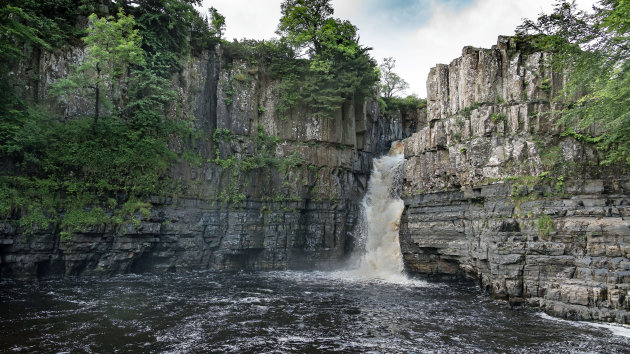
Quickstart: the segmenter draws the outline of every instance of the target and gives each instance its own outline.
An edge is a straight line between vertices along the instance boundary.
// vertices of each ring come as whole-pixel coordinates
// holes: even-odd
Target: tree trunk
[[[96,103],[95,107],[95,111],[94,124],[96,124],[99,118],[99,108],[100,90],[98,84],[95,89]]]
[[[96,66],[96,70],[97,80],[95,88],[95,113],[92,130],[95,130],[99,117],[100,109],[99,111],[100,91],[100,87],[99,83],[100,75],[100,68],[98,64]]]

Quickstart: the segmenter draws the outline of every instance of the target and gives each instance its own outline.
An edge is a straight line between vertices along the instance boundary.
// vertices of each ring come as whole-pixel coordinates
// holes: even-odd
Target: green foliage
[[[541,161],[545,170],[550,171],[555,170],[558,164],[564,162],[564,158],[561,146],[555,145],[557,146],[551,146],[541,147]]]
[[[383,61],[379,67],[380,71],[380,87],[382,95],[385,99],[389,99],[393,98],[395,94],[405,91],[409,87],[408,83],[397,74],[393,70],[395,66],[395,61],[392,57],[388,57],[383,59]]]
[[[0,218],[20,217],[20,225],[27,234],[57,222],[57,213],[65,211],[61,220],[65,239],[72,237],[70,231],[75,227],[93,225],[95,211],[86,216],[84,222],[76,216],[89,210],[99,210],[88,206],[102,204],[113,210],[117,205],[117,200],[110,197],[116,195],[124,198],[157,194],[166,189],[169,183],[165,178],[166,169],[176,156],[167,148],[166,131],[177,131],[160,122],[145,122],[144,129],[117,116],[105,116],[94,125],[92,117],[84,117],[62,122],[47,112],[34,107],[19,114],[19,125],[11,133],[5,143],[1,145],[3,158],[10,158],[15,166],[15,171],[4,171],[0,180],[1,201]]]
[[[225,17],[218,12],[216,8],[210,6],[209,10],[211,21],[211,28],[214,32],[218,38],[221,38],[223,33],[225,29]]]
[[[510,194],[513,199],[517,199],[523,197],[527,195],[529,191],[529,189],[528,185],[524,185],[517,183],[513,183],[511,186],[511,190]]]
[[[568,132],[588,136],[604,152],[606,157],[601,163],[606,164],[621,162],[630,163],[630,63],[630,27],[627,20],[630,16],[630,3],[626,0],[600,0],[596,10],[591,14],[580,11],[569,1],[557,1],[553,13],[548,15],[541,15],[536,22],[526,20],[519,28],[520,38],[526,38],[539,50],[554,52],[553,68],[558,72],[564,71],[569,73],[567,84],[559,98],[565,101],[566,106],[558,123],[563,125]],[[543,81],[541,88],[550,89],[550,82]]]
[[[285,173],[285,179],[289,170],[300,167],[304,164],[304,159],[299,155],[297,151],[287,157],[276,157],[276,146],[280,141],[279,137],[267,135],[262,125],[258,125],[255,136],[247,138],[252,140],[255,150],[254,152],[245,156],[236,157],[232,155],[222,158],[218,145],[222,142],[231,142],[234,138],[233,134],[227,129],[217,129],[213,135],[213,142],[217,145],[216,156],[213,162],[222,167],[224,171],[230,173],[227,185],[222,186],[222,191],[218,199],[224,202],[240,203],[246,199],[246,195],[244,192],[245,183],[241,177],[247,176],[247,172],[252,170],[263,169],[268,171],[277,170]]]
[[[86,57],[80,66],[78,66],[70,76],[55,83],[53,93],[62,96],[67,100],[76,95],[83,96],[86,90],[94,91],[95,103],[94,123],[99,119],[100,105],[111,106],[116,110],[121,110],[123,102],[109,102],[104,92],[119,92],[125,84],[125,75],[131,65],[144,65],[144,56],[141,47],[141,39],[135,26],[134,18],[119,12],[116,19],[112,16],[100,18],[95,14],[89,16],[88,35],[82,39],[86,45]]]
[[[0,32],[7,34],[18,35],[13,39],[21,40],[21,28],[33,33],[39,40],[35,40],[31,37],[29,41],[39,47],[47,49],[51,47],[58,47],[68,43],[76,44],[79,38],[83,36],[84,32],[81,26],[76,26],[80,16],[85,16],[98,11],[100,7],[97,0],[4,0],[6,6],[0,12],[6,14],[6,10],[14,14],[8,18],[2,18],[2,23],[8,24],[13,30]],[[9,22],[19,21],[19,26],[14,26]]]
[[[550,232],[554,232],[554,228],[553,221],[548,215],[544,214],[538,218],[537,225],[537,230],[540,236],[549,236]]]
[[[566,190],[565,181],[564,176],[558,176],[557,179],[555,186],[556,192],[559,194],[564,194]]]
[[[358,44],[357,28],[348,21],[332,18],[333,10],[329,0],[308,1],[304,0],[286,0],[281,4],[282,14],[277,32],[283,37],[281,41],[294,50],[293,54],[282,58],[282,65],[273,65],[282,78],[281,97],[288,96],[279,105],[280,114],[284,115],[299,104],[305,104],[313,110],[316,117],[332,117],[345,101],[369,95],[378,79],[378,74],[375,61],[366,53],[371,49]],[[309,61],[298,60],[298,57],[304,55],[309,56]]]
[[[13,155],[18,166],[24,171],[30,171],[32,175],[53,178],[58,182],[72,185],[81,182],[86,184],[83,188],[97,187],[103,191],[119,189],[149,193],[155,189],[157,182],[173,156],[167,147],[166,142],[132,129],[119,117],[107,117],[101,120],[93,131],[89,118],[77,119],[63,123],[43,114],[30,116],[20,132],[12,137],[16,143]]]
[[[143,39],[142,43],[150,69],[163,78],[169,78],[172,71],[179,71],[182,67],[182,58],[189,56],[191,52],[197,52],[210,48],[219,41],[209,24],[195,9],[193,5],[201,5],[201,0],[133,0],[134,6],[125,6],[125,12],[134,15]]]
[[[19,7],[7,4],[0,7],[0,93],[0,118],[0,149],[6,151],[6,146],[11,144],[11,137],[19,128],[23,119],[25,105],[21,98],[14,92],[14,85],[18,84],[13,76],[9,74],[18,61],[23,58],[24,44],[34,45],[44,48],[50,48],[49,44],[42,39],[43,35],[39,29],[28,25],[38,18]]]
[[[315,116],[331,118],[341,107],[343,103],[351,99],[358,99],[372,94],[374,86],[378,79],[378,72],[375,61],[368,55],[369,49],[358,44],[357,28],[347,21],[331,18],[333,12],[328,0],[309,1],[297,0],[283,2],[283,16],[280,21],[278,33],[283,36],[280,40],[262,41],[243,40],[230,42],[222,41],[223,56],[229,62],[235,59],[242,59],[265,68],[264,74],[279,82],[277,111],[280,118],[287,118],[295,108],[301,107],[310,109]]]
[[[167,187],[168,181],[163,178],[169,163],[174,157],[165,142],[133,130],[118,117],[106,117],[100,120],[95,130],[90,116],[62,123],[44,114],[28,116],[27,124],[14,138],[19,150],[14,151],[15,161],[22,172],[29,172],[24,176],[4,175],[0,181],[0,192],[2,199],[0,210],[0,218],[9,218],[13,215],[20,215],[20,226],[28,233],[36,229],[48,227],[48,223],[56,222],[57,212],[66,210],[60,224],[64,230],[80,231],[89,226],[106,222],[100,209],[95,207],[86,212],[88,206],[102,204],[112,209],[117,206],[117,201],[109,196],[116,195],[131,196],[156,194]]]
[[[548,92],[550,91],[552,87],[551,80],[548,78],[544,78],[541,83],[540,88],[544,91]]]
[[[177,95],[169,80],[160,76],[148,65],[143,67],[133,69],[128,81],[127,92],[129,98],[119,113],[121,117],[132,129],[144,134],[163,139],[170,133],[178,133],[183,134],[188,133],[187,128],[183,125],[187,122],[180,121],[176,125],[172,119],[180,117],[171,117],[171,119],[166,119],[166,112],[169,105],[176,99]]]
[[[50,46],[41,38],[42,34],[38,29],[24,24],[35,20],[29,14],[19,7],[12,6],[7,4],[0,8],[0,58],[4,65],[12,61],[22,58],[24,52],[21,43],[28,42],[45,47]]]
[[[240,73],[236,73],[233,78],[238,81],[243,82],[249,81],[248,80],[248,78],[246,74],[242,72],[238,72]]]
[[[475,102],[470,105],[471,106],[466,107],[459,112],[465,117],[468,118],[470,118],[472,112],[482,106],[482,103],[476,102]]]
[[[411,112],[420,109],[425,108],[427,103],[426,99],[421,99],[414,95],[409,95],[404,98],[395,97],[387,98],[383,97],[379,98],[379,104],[382,100],[381,108],[383,113],[390,114],[398,111],[405,112]]]
[[[61,224],[62,229],[69,233],[74,232],[86,232],[91,226],[103,225],[111,220],[102,208],[96,207],[89,210],[86,210],[81,208],[77,209],[73,209],[67,212],[66,213]]]
[[[177,156],[168,147],[169,138],[191,134],[190,123],[180,117],[165,115],[177,96],[171,81],[173,73],[197,45],[206,48],[217,41],[208,24],[192,7],[200,1],[182,0],[136,0],[132,7],[129,2],[110,3],[108,7],[96,0],[23,0],[0,6],[0,88],[4,92],[0,97],[0,159],[7,168],[0,171],[0,219],[14,220],[24,234],[31,234],[58,225],[62,240],[69,240],[74,232],[84,232],[93,226],[131,221],[135,224],[149,216],[150,205],[144,201],[148,196],[167,192],[172,184],[166,176],[168,168]],[[22,50],[30,46],[44,49],[69,43],[75,45],[82,42],[86,45],[87,57],[70,77],[57,84],[57,91],[68,98],[85,88],[95,95],[96,88],[104,94],[94,100],[102,103],[110,96],[108,114],[97,120],[90,116],[62,119],[15,94],[12,89],[15,84],[8,74],[22,57]],[[92,13],[87,31],[77,25],[79,19]],[[117,17],[101,12],[108,9]],[[188,154],[191,159],[199,159],[196,155]]]
[[[121,208],[118,210],[114,216],[114,220],[117,224],[121,224],[125,220],[131,220],[133,224],[137,227],[140,221],[136,216],[137,213],[142,218],[149,218],[151,214],[150,210],[151,210],[152,205],[146,202],[133,198],[123,204]]]
[[[233,102],[233,98],[232,97],[234,93],[233,83],[231,79],[230,79],[225,82],[224,83],[223,88],[225,96],[223,99],[227,107],[231,106]]]
[[[276,33],[282,37],[299,52],[305,50],[310,55],[320,54],[323,50],[325,41],[329,40],[326,26],[328,25],[334,12],[329,0],[285,0],[281,5],[281,12],[282,16]]]
[[[213,141],[217,144],[222,141],[227,141],[227,142],[231,141],[233,137],[231,132],[228,128],[225,128],[221,129],[216,129],[213,134]]]
[[[491,118],[494,123],[502,122],[505,121],[506,117],[507,116],[503,113],[493,113],[492,115],[491,113]]]

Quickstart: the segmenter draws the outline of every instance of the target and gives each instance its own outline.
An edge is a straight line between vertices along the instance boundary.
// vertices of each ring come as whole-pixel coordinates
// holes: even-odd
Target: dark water
[[[511,310],[503,304],[494,302],[472,285],[445,283],[426,283],[419,281],[405,285],[349,280],[347,274],[289,272],[234,273],[203,273],[163,275],[121,276],[105,280],[89,279],[74,279],[33,283],[0,282],[0,351],[49,352],[258,352],[467,352],[596,352],[609,353],[630,351],[630,338],[587,324],[551,319],[529,308]]]

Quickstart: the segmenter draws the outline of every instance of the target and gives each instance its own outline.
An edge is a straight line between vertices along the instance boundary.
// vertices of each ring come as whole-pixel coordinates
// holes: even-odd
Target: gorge
[[[170,81],[177,94],[166,115],[182,117],[193,126],[194,137],[170,136],[168,148],[180,158],[168,166],[168,177],[176,187],[150,197],[120,222],[85,223],[67,230],[60,223],[25,223],[25,213],[11,212],[0,221],[0,277],[10,279],[45,279],[80,276],[105,278],[125,273],[184,273],[192,271],[337,270],[361,243],[359,239],[362,200],[375,177],[369,177],[375,163],[402,169],[401,201],[388,201],[394,221],[400,214],[399,235],[402,266],[409,273],[440,279],[471,278],[496,299],[506,300],[510,306],[527,304],[563,318],[630,324],[630,180],[626,164],[599,165],[603,154],[582,138],[565,134],[553,121],[561,107],[556,100],[568,78],[550,66],[550,53],[541,52],[516,37],[501,37],[492,49],[464,48],[461,57],[432,69],[427,81],[427,106],[386,110],[376,97],[358,95],[344,101],[331,117],[323,117],[303,103],[286,110],[283,106],[287,92],[282,79],[272,76],[270,67],[223,43],[186,58]],[[87,55],[82,47],[66,47],[48,51],[33,50],[12,74],[24,83],[18,92],[27,99],[43,105],[66,120],[92,114],[91,101],[84,97],[64,101],[51,94],[54,82],[66,76]],[[372,162],[386,153],[396,140],[401,154]],[[3,160],[6,171],[18,170],[10,159]],[[103,207],[107,216],[114,217],[117,207]],[[111,91],[112,100],[124,93]],[[367,250],[379,248],[365,243]]]

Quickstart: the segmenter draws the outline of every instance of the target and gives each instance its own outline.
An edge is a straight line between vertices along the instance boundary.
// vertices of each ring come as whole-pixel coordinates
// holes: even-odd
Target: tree
[[[24,43],[34,44],[46,48],[50,47],[40,38],[41,34],[35,29],[25,24],[32,19],[25,11],[18,7],[6,5],[0,8],[0,126],[0,158],[21,150],[21,145],[15,141],[15,137],[24,127],[25,103],[14,90],[15,78],[10,73],[24,56]]]
[[[48,44],[41,39],[41,32],[25,23],[32,21],[32,17],[21,8],[9,5],[0,7],[0,86],[5,96],[9,87],[3,87],[7,84],[8,74],[12,65],[15,65],[24,55],[24,43],[31,43],[46,48],[51,48]]]
[[[309,59],[302,65],[286,65],[294,72],[285,72],[283,85],[286,97],[290,97],[293,102],[300,101],[309,105],[317,116],[331,117],[345,101],[369,94],[377,79],[376,62],[367,54],[371,48],[360,46],[357,27],[349,22],[332,17],[333,9],[329,0],[286,0],[281,4],[282,14],[277,33],[283,36],[280,40],[290,45],[299,56],[308,55]],[[295,92],[300,92],[300,100],[295,99]],[[281,101],[280,107],[284,107]]]
[[[326,31],[323,27],[331,22],[327,21],[331,19],[334,12],[329,0],[285,0],[281,5],[281,12],[282,16],[276,33],[284,38],[299,52],[305,50],[308,55],[320,54],[322,50],[322,42]]]
[[[3,65],[23,57],[23,49],[21,44],[25,42],[34,43],[45,47],[49,47],[40,37],[40,33],[34,28],[23,23],[32,19],[21,7],[6,5],[0,8],[0,61]]]
[[[564,125],[565,134],[596,144],[605,154],[604,164],[619,162],[630,163],[630,0],[600,0],[592,14],[576,10],[575,2],[557,1],[553,13],[549,15],[542,15],[535,21],[526,21],[516,30],[519,36],[527,38],[540,49],[554,53],[553,64],[556,70],[568,73],[568,81],[560,98],[564,100],[566,105],[559,123]]]
[[[202,0],[133,0],[129,6],[124,7],[125,12],[133,15],[142,35],[142,45],[151,69],[164,78],[170,78],[172,73],[182,69],[182,58],[190,55],[192,49],[202,50],[207,48],[208,40],[208,24],[196,10],[194,6],[201,6]]]
[[[395,61],[392,57],[388,57],[383,59],[383,61],[379,67],[381,75],[381,85],[380,85],[382,96],[386,99],[391,99],[395,94],[400,93],[404,91],[409,87],[408,83],[397,74],[393,70],[395,66]]]
[[[128,73],[129,68],[133,65],[144,65],[144,57],[141,45],[142,40],[138,33],[133,16],[126,15],[120,11],[115,19],[113,16],[99,18],[94,14],[88,17],[89,23],[88,34],[83,40],[86,45],[86,57],[80,66],[76,67],[73,73],[68,78],[60,80],[55,86],[55,92],[65,95],[75,94],[86,89],[94,91],[94,126],[98,122],[101,104],[111,105],[106,95],[102,95],[102,91],[109,90],[110,97],[114,97],[123,86],[121,81]],[[114,108],[120,109],[122,105],[121,98],[115,98]]]
[[[214,32],[216,36],[216,37],[221,38],[225,29],[225,16],[221,15],[217,10],[216,8],[210,6],[209,10],[211,22],[210,21],[211,27],[211,28]]]

